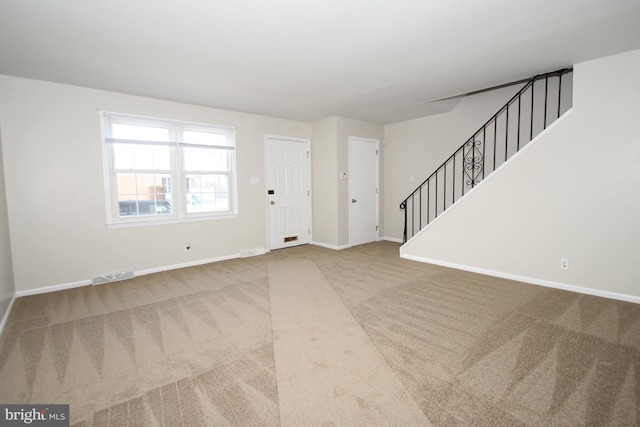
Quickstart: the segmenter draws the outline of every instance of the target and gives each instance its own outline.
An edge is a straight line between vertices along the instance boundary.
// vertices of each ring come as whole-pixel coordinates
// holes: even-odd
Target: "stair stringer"
[[[554,128],[567,117],[569,116],[573,109],[571,108],[537,135],[528,143],[506,161],[498,167],[490,174],[463,195],[437,217],[424,227],[410,239],[400,247],[400,256],[404,258],[411,258],[405,253],[406,247],[410,246],[416,240],[423,238],[424,235],[428,234],[430,229],[435,226],[439,221],[446,220],[447,216],[456,210],[461,208],[468,199],[474,197],[475,193],[482,192],[484,187],[490,184],[491,180],[497,176],[505,169],[512,167],[513,163],[517,163],[519,158],[526,155],[527,151],[532,147],[540,140],[544,139],[547,134],[553,131]]]
[[[537,145],[552,141],[544,141],[544,139],[566,120],[570,118],[573,109],[570,109],[550,125],[535,138],[462,197],[421,230],[399,249],[401,258],[466,271],[553,288],[636,303],[640,303],[640,297],[616,292],[539,278],[535,273],[525,272],[524,275],[520,269],[518,273],[510,272],[506,269],[500,268],[496,269],[488,268],[481,263],[466,262],[464,263],[448,260],[446,256],[438,257],[423,256],[410,250],[411,246],[423,239],[429,239],[429,235],[440,222],[449,221],[460,210],[466,209],[469,202],[476,197],[482,197],[482,193],[492,185],[492,181],[513,167],[518,167],[519,159],[527,156],[529,151]],[[555,260],[555,248],[550,248],[550,261],[552,265]],[[482,249],[491,251],[490,242],[484,242]],[[543,174],[545,165],[541,164],[541,174]],[[517,255],[517,246],[511,251]],[[477,242],[466,243],[464,244],[473,244]],[[554,267],[559,268],[559,264]]]

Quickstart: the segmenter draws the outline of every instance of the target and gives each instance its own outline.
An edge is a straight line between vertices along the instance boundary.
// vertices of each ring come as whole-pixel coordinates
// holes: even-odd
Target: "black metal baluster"
[[[558,86],[558,107],[557,118],[561,117],[560,116],[561,111],[561,107],[562,91],[561,93],[562,87],[562,83],[563,73],[560,73],[558,76],[559,81]]]
[[[447,190],[446,184],[447,168],[445,163],[443,170],[443,178],[444,182],[443,187],[443,211],[446,210],[446,188]]]
[[[456,156],[454,152],[453,161],[452,181],[452,204],[455,203],[456,199],[455,198],[455,178],[456,160]]]
[[[548,94],[548,76],[549,75],[545,76],[545,87],[544,106],[544,117],[543,130],[546,129],[547,123],[547,110],[548,98],[547,100]]]
[[[530,137],[529,142],[533,139],[534,117],[534,103],[535,85],[535,81],[533,81],[531,85],[531,110],[530,115],[531,113],[530,126]]]
[[[427,183],[427,226],[430,222],[430,179]]]
[[[437,218],[438,214],[438,173],[436,169],[435,180],[435,217],[433,218]]]
[[[482,149],[482,161],[483,165],[482,172],[482,178],[484,181],[485,176],[486,158],[486,149],[485,151],[486,143],[486,125],[481,129],[483,130]]]
[[[404,203],[399,206],[404,210],[404,222],[403,239],[403,243],[406,243],[407,241],[407,214],[406,203],[402,202]]]
[[[508,157],[508,137],[509,127],[508,129],[509,123],[509,104],[507,104],[506,111],[505,133],[505,163]]]
[[[518,114],[517,133],[517,150],[515,151],[519,151],[520,147],[520,132],[521,124],[520,126],[521,118],[521,96],[518,96]]]
[[[471,188],[474,188],[475,184],[474,173],[475,175],[475,163],[476,159],[475,152],[475,140],[472,139],[471,142],[471,175],[470,173],[471,179]]]
[[[493,151],[493,168],[495,171],[496,167],[496,161],[497,141],[497,117],[495,117],[494,122],[494,132]]]
[[[461,172],[462,192],[461,197],[464,196],[465,192],[466,183],[464,178],[466,163],[465,158],[466,160],[465,148],[466,144],[462,146],[462,165]]]
[[[419,204],[420,208],[419,213],[419,230],[423,229],[422,228],[422,212],[421,214],[422,208],[422,186],[420,186],[419,189]]]

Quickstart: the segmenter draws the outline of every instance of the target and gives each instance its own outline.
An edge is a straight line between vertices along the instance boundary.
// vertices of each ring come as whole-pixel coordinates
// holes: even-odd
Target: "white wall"
[[[338,213],[336,208],[338,201],[337,185],[338,167],[337,116],[312,123],[312,141],[311,145],[312,167],[312,205],[313,227],[313,242],[325,246],[336,248],[338,244]]]
[[[312,126],[308,123],[272,118],[45,82],[0,76],[0,119],[2,123],[6,186],[15,286],[18,293],[52,285],[71,284],[88,280],[94,275],[129,269],[141,271],[236,256],[244,249],[264,248],[266,244],[266,230],[263,144],[265,134],[310,138]],[[236,127],[239,212],[239,218],[144,227],[109,229],[105,226],[106,216],[98,109],[102,110],[232,126]],[[260,185],[250,184],[250,177],[260,177]],[[183,245],[189,241],[193,248],[186,254]]]
[[[384,165],[384,236],[391,239],[402,240],[404,213],[399,208],[400,203],[456,150],[467,140],[523,86],[517,85],[465,97],[450,113],[445,113],[392,124],[385,126],[385,140],[383,145]],[[413,175],[414,181],[409,180]]]
[[[640,160],[640,50],[574,65],[574,107],[570,114],[530,145],[497,174],[485,182],[403,248],[403,256],[453,265],[538,283],[640,302],[639,276],[640,230],[637,219],[640,212],[640,176],[636,170]],[[559,269],[561,257],[569,260],[569,270]]]
[[[2,330],[2,321],[7,313],[10,304],[15,293],[15,287],[13,273],[12,260],[10,244],[10,236],[8,220],[4,169],[1,127],[0,129],[0,333]]]

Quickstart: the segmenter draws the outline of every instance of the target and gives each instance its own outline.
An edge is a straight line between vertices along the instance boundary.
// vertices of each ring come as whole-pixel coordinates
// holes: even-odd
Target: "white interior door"
[[[265,141],[267,205],[267,211],[269,234],[269,249],[276,249],[310,243],[310,218],[311,214],[310,191],[310,141],[295,138],[267,137]]]
[[[379,147],[379,140],[349,137],[349,214],[350,246],[358,245],[375,241],[379,239],[378,228],[379,206],[379,163],[378,159]]]

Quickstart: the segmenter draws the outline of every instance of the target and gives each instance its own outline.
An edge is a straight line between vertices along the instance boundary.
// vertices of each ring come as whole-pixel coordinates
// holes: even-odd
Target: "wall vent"
[[[134,278],[135,276],[133,270],[128,270],[130,271],[125,271],[114,273],[107,274],[99,276],[92,277],[92,285],[99,285],[111,282],[119,281]]]

